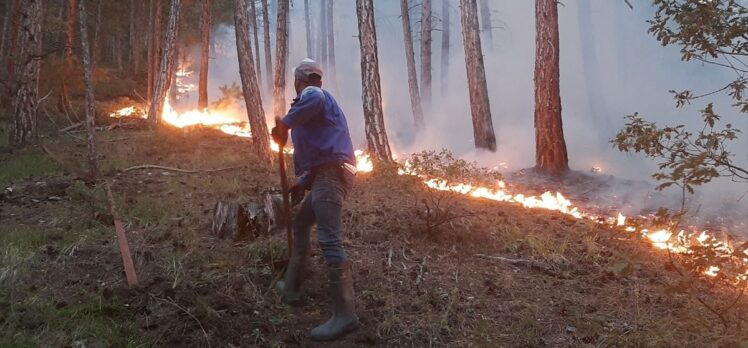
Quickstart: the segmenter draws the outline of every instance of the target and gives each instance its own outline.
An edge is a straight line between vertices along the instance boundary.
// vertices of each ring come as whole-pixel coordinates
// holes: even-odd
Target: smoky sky
[[[619,153],[608,142],[624,124],[624,116],[636,113],[661,125],[684,124],[697,128],[701,123],[699,112],[710,100],[726,122],[748,131],[748,117],[739,114],[725,95],[718,94],[678,109],[669,90],[692,90],[698,94],[718,89],[735,79],[735,73],[727,69],[680,60],[679,46],[664,47],[647,31],[655,10],[649,1],[632,1],[633,10],[622,0],[568,0],[559,5],[560,58],[562,111],[565,137],[572,169],[587,171],[594,166],[601,167],[605,173],[622,178],[648,180],[657,163],[638,154]],[[475,152],[473,144],[471,119],[458,0],[450,0],[450,62],[446,81],[441,80],[442,1],[433,0],[433,8],[432,105],[424,106],[427,129],[417,134],[414,129],[409,97],[399,0],[375,0],[375,8],[381,81],[386,127],[393,150],[399,154],[431,149],[447,148],[461,156],[491,167],[504,162],[508,171],[534,166],[534,115],[533,72],[535,60],[535,33],[534,0],[508,1],[490,0],[492,37],[490,46],[485,35],[481,36],[492,117],[498,148],[496,153]],[[347,116],[354,143],[361,148],[365,148],[357,19],[354,0],[336,0],[334,12],[336,66],[335,83],[325,80],[325,87],[330,87]],[[218,86],[239,82],[233,27],[221,25],[215,28],[213,37],[219,48],[211,62],[209,87],[211,101],[219,97]],[[748,188],[748,184],[718,180],[702,188],[700,199],[707,201],[727,201],[748,216],[748,198],[738,199]],[[303,1],[296,0],[291,10],[288,79],[292,79],[292,66],[307,56]],[[420,7],[411,3],[411,14],[417,65],[420,73],[419,45]],[[730,146],[738,165],[748,166],[748,142],[744,137]],[[319,2],[310,0],[313,36],[316,43],[319,18]],[[263,98],[268,116],[271,109],[267,93]],[[290,82],[286,94],[289,101],[295,95]],[[192,61],[199,62],[197,49],[193,49]],[[442,82],[449,86],[446,95],[440,91]],[[195,96],[187,99],[186,103],[197,103]]]

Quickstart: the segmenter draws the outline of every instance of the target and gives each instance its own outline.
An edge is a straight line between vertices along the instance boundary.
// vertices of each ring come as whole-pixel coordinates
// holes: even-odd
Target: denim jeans
[[[294,248],[300,251],[310,247],[310,235],[312,226],[316,223],[319,243],[327,264],[335,264],[346,260],[346,253],[342,246],[342,206],[345,198],[352,185],[353,175],[337,168],[331,168],[318,173],[315,177],[310,191],[301,204],[300,208],[293,221],[294,243]]]

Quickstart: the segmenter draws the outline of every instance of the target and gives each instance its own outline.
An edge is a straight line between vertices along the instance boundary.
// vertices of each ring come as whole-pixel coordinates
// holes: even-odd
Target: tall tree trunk
[[[288,45],[288,24],[289,0],[278,0],[276,38],[276,61],[274,78],[273,101],[273,113],[275,117],[282,117],[285,113],[287,104],[285,99],[286,79],[286,73]]]
[[[264,37],[264,47],[265,59],[267,82],[267,88],[272,91],[273,85],[273,78],[272,59],[271,48],[270,33],[270,29],[268,1],[266,0],[262,0],[263,31]]]
[[[92,63],[89,48],[85,6],[83,0],[76,0],[78,3],[79,24],[81,47],[81,54],[83,66],[83,76],[85,87],[85,96],[86,105],[85,112],[85,122],[87,135],[88,155],[89,168],[92,175],[98,176],[98,162],[95,147],[94,134],[95,118],[95,111],[94,96],[92,76]]]
[[[9,85],[13,94],[12,103],[12,114],[13,120],[10,127],[9,142],[10,147],[18,147],[35,141],[36,131],[37,94],[36,87],[39,71],[36,56],[40,54],[38,50],[41,37],[40,24],[42,20],[41,15],[41,0],[22,0],[17,4],[18,22],[16,45],[11,52],[11,59],[8,63],[15,65],[9,72]]]
[[[310,15],[309,0],[304,0],[304,11],[305,19],[306,41],[306,53],[308,58],[313,58],[313,46],[312,37],[311,22]]]
[[[448,91],[449,56],[450,44],[450,15],[449,0],[442,0],[442,36],[441,59],[441,76],[440,80],[441,84],[441,93],[444,98],[447,95]]]
[[[493,50],[492,21],[491,18],[491,11],[487,0],[480,0],[481,25],[485,43],[488,50],[491,51]]]
[[[432,52],[432,4],[431,0],[422,0],[421,31],[421,84],[420,88],[422,103],[429,109],[431,102],[431,92],[432,70],[431,58]]]
[[[334,0],[327,0],[327,35],[328,57],[328,65],[326,83],[329,89],[337,92],[336,69],[335,44],[334,33]]]
[[[155,4],[159,0],[150,0],[149,5],[149,14],[147,51],[147,93],[146,97],[149,102],[152,98],[152,94],[154,82],[155,40]]]
[[[153,92],[153,96],[149,108],[148,119],[153,129],[161,123],[161,115],[163,108],[170,78],[169,74],[172,70],[172,66],[176,63],[176,41],[182,3],[182,0],[171,0],[171,4],[169,14],[164,40],[163,49],[163,54],[161,55],[158,73],[155,77],[156,83]]]
[[[377,41],[375,25],[373,0],[356,0],[361,57],[362,89],[363,109],[365,121],[365,131],[370,154],[381,161],[392,161],[392,156],[384,123],[378,58]]]
[[[66,112],[69,98],[69,89],[68,80],[74,68],[75,63],[74,60],[75,36],[78,13],[76,0],[66,0],[67,8],[66,33],[66,39],[64,49],[64,61],[63,70],[61,76],[61,88],[57,107],[60,112]]]
[[[163,56],[164,48],[162,42],[164,38],[163,17],[163,11],[165,0],[155,0],[155,6],[154,27],[152,32],[153,38],[153,65],[152,69],[153,73],[152,79],[153,77],[151,88],[152,94],[149,100],[152,100],[155,91],[158,75],[161,68],[161,63]]]
[[[254,143],[254,150],[262,161],[272,163],[273,158],[270,146],[270,140],[261,98],[261,92],[254,69],[252,50],[249,40],[247,13],[247,8],[245,0],[234,0],[235,9],[234,13],[236,40],[242,88],[244,96],[246,109]],[[267,7],[264,7],[263,11],[267,11]]]
[[[175,35],[175,42],[173,56],[174,54],[174,63],[169,65],[169,79],[167,80],[166,89],[169,93],[169,100],[173,103],[172,105],[176,104],[178,96],[177,76],[177,72],[180,65],[183,60],[180,54],[180,50],[178,29]]]
[[[259,46],[259,36],[258,31],[257,18],[256,5],[254,0],[249,1],[250,6],[249,11],[249,17],[253,31],[252,33],[253,35],[255,59],[255,64],[258,84],[262,85],[262,79],[261,56]]]
[[[93,44],[93,51],[91,59],[92,64],[92,68],[94,71],[98,64],[101,60],[101,37],[102,39],[101,30],[101,12],[103,0],[99,0],[97,4],[97,12],[95,26],[95,30]]]
[[[534,76],[535,88],[535,124],[536,146],[536,170],[554,175],[562,174],[568,170],[568,156],[563,133],[561,109],[560,86],[558,16],[556,0],[536,0],[536,55]]]
[[[211,14],[210,10],[211,6],[211,0],[204,0],[202,11],[201,30],[201,50],[200,71],[198,87],[198,92],[199,96],[198,101],[198,109],[203,110],[208,108],[208,78],[209,56],[210,41],[211,19]]]
[[[479,29],[476,0],[460,0],[461,12],[461,21],[469,92],[474,133],[475,147],[481,149],[496,150],[496,141],[493,128],[485,72]]]
[[[326,4],[328,0],[319,0],[320,8],[320,12],[319,39],[319,43],[318,56],[319,62],[325,72],[327,69],[328,62],[327,31],[327,6]]]
[[[18,0],[8,0],[6,4],[6,11],[3,22],[2,35],[0,43],[0,61],[4,60],[6,51],[8,38],[10,30],[10,25],[12,21],[14,10],[15,4]]]
[[[422,129],[424,125],[424,121],[416,70],[414,50],[408,0],[400,0],[401,14],[403,30],[408,77],[409,92],[411,104],[412,112],[416,129]]]
[[[129,33],[130,55],[130,63],[132,64],[133,74],[134,76],[138,74],[140,70],[140,46],[137,39],[139,35],[138,34],[136,28],[135,15],[136,17],[136,5],[135,0],[130,0],[130,27]]]

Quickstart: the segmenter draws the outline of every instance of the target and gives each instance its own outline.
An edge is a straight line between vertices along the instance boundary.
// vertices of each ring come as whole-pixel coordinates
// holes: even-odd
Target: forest
[[[0,347],[126,347],[444,346],[549,347],[748,347],[748,140],[741,130],[748,128],[748,6],[747,0],[522,0],[2,0],[0,8]]]

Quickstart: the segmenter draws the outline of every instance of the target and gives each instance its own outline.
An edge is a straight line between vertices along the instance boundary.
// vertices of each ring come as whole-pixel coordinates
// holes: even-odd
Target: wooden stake
[[[106,187],[109,204],[110,212],[113,218],[116,233],[125,271],[127,283],[130,288],[137,286],[138,282],[125,232],[123,223],[116,213],[115,206],[110,183],[106,182]]]

